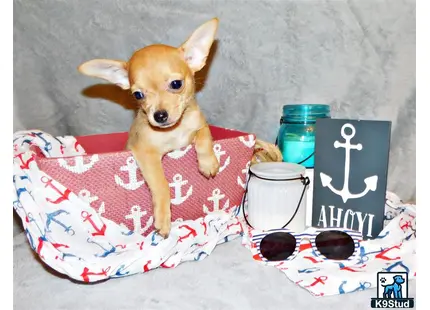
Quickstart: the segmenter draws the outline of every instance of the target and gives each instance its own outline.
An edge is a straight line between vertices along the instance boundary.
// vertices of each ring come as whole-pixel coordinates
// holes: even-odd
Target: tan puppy
[[[155,222],[155,228],[164,238],[168,237],[171,227],[170,193],[169,184],[165,177],[162,165],[162,157],[167,153],[194,143],[198,159],[199,171],[208,178],[215,176],[219,168],[219,163],[214,153],[212,137],[207,123],[195,100],[195,87],[194,74],[204,67],[218,27],[218,19],[214,18],[199,27],[192,34],[179,48],[160,44],[148,46],[136,51],[127,62],[114,60],[96,59],[86,62],[79,66],[78,70],[83,74],[104,79],[121,87],[130,90],[138,102],[139,110],[130,129],[126,148],[131,151],[152,194],[153,209]]]

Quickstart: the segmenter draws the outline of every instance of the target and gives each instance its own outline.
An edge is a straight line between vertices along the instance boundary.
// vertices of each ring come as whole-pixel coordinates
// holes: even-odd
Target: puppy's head
[[[218,19],[214,18],[197,28],[185,42],[179,48],[160,44],[148,46],[136,51],[127,62],[123,61],[103,59],[95,59],[81,64],[78,68],[79,72],[86,75],[101,78],[117,85],[124,89],[129,89],[137,101],[140,107],[146,114],[151,125],[156,127],[167,128],[175,125],[181,118],[190,101],[194,98],[195,89],[194,74],[204,67],[218,27]]]

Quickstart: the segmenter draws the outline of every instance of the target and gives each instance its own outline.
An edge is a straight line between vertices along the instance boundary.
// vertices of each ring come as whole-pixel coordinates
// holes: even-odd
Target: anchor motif
[[[183,185],[189,184],[187,180],[183,180],[183,178],[181,174],[175,174],[173,177],[173,182],[169,183],[169,187],[175,188],[174,189],[175,196],[171,199],[171,203],[174,205],[179,205],[186,201],[192,194],[193,187],[191,184],[185,196],[182,196],[182,189]]]
[[[86,267],[85,266],[81,275],[81,278],[82,276],[84,282],[90,282],[89,276],[102,276],[107,277],[107,271],[108,273],[111,267],[110,266],[105,269],[103,268],[102,267],[101,272],[94,272],[90,271],[90,269]]]
[[[237,184],[241,186],[244,190],[246,187],[246,176],[250,167],[251,162],[249,160],[246,165],[245,169],[242,170],[242,173],[245,174],[245,181],[242,181],[242,180],[239,175],[237,178]]]
[[[154,220],[153,216],[150,216],[144,228],[141,227],[141,218],[147,215],[147,211],[141,211],[141,207],[137,205],[133,205],[130,210],[130,214],[126,215],[125,218],[127,219],[131,219],[133,222],[134,229],[134,233],[142,234],[146,232],[151,226],[153,224]]]
[[[167,156],[173,159],[178,159],[184,157],[192,147],[192,145],[190,144],[183,150],[176,150],[168,153]]]
[[[376,175],[364,179],[364,183],[366,184],[366,189],[360,193],[353,194],[349,190],[349,184],[350,162],[350,150],[353,149],[360,151],[364,147],[359,143],[354,145],[349,142],[355,135],[355,127],[349,123],[342,125],[341,131],[341,135],[345,140],[345,144],[338,141],[334,141],[334,148],[345,148],[345,160],[344,177],[344,181],[343,188],[340,190],[335,189],[331,184],[332,178],[329,176],[321,172],[320,176],[323,187],[327,187],[335,194],[341,197],[345,204],[349,199],[353,199],[360,198],[364,196],[370,191],[375,191],[377,187],[378,176]],[[350,128],[351,132],[350,134],[345,133],[346,128]]]
[[[222,148],[220,144],[214,144],[213,149],[218,162],[221,163],[221,156],[226,154],[226,152],[221,150],[221,148]],[[230,163],[230,156],[228,156],[223,165],[219,169],[219,173],[223,171]]]
[[[93,244],[94,244],[101,248],[104,252],[101,254],[95,254],[96,257],[107,257],[107,256],[116,252],[116,247],[109,243],[110,249],[107,249],[100,244],[94,241],[89,238],[87,238],[87,242]]]
[[[25,153],[21,153],[13,157],[15,158],[19,158],[19,159],[21,163],[20,168],[23,169],[29,169],[30,167],[30,163],[33,161],[35,161],[35,157],[33,153],[29,159],[28,158],[25,162],[22,157],[24,154]]]
[[[39,137],[45,144],[44,149],[49,155],[52,148],[52,143],[48,141],[43,137],[43,133],[41,132],[31,132],[29,135],[33,137]]]
[[[117,175],[114,176],[116,184],[128,190],[135,190],[142,186],[145,183],[144,180],[141,181],[137,181],[137,172],[139,168],[133,156],[129,156],[126,161],[126,165],[121,167],[120,168],[121,171],[128,171],[129,183],[124,183],[122,179]]]
[[[212,196],[206,199],[213,202],[213,211],[220,211],[218,210],[226,211],[229,207],[229,199],[227,199],[227,200],[221,210],[220,207],[220,201],[225,198],[225,194],[221,194],[221,192],[219,188],[217,188],[212,191]],[[203,208],[203,210],[205,214],[208,214],[209,213],[209,209],[204,203]]]
[[[52,184],[53,183],[53,179],[49,179],[48,177],[44,176],[42,176],[41,181],[42,183],[46,184],[45,187],[46,188],[49,186],[51,188],[61,196],[56,199],[57,200],[53,200],[49,198],[46,198],[46,201],[50,202],[54,204],[58,204],[65,200],[66,200],[70,199],[68,198],[71,192],[71,190],[67,188],[62,193],[59,189],[59,188]]]
[[[91,196],[91,192],[86,189],[82,189],[78,194],[79,197],[83,200],[91,205],[93,202],[98,200],[99,199],[98,196]],[[102,202],[99,207],[97,211],[97,212],[99,215],[100,216],[105,213],[105,204],[106,203]]]
[[[96,232],[91,233],[93,237],[94,236],[104,236],[107,227],[105,223],[102,223],[102,224],[101,228],[97,227],[95,223],[92,218],[92,214],[91,214],[86,211],[82,211],[81,214],[83,221],[84,222],[88,221],[91,225],[95,231]]]
[[[50,213],[46,213],[47,218],[46,223],[46,230],[47,232],[51,232],[51,230],[49,228],[52,222],[54,222],[58,225],[62,227],[67,234],[71,236],[75,235],[75,231],[71,228],[73,226],[68,226],[66,225],[62,222],[55,218],[58,216],[64,213],[68,215],[71,214],[65,210],[60,209],[60,210],[55,211]]]
[[[61,158],[58,159],[59,166],[71,172],[78,174],[82,174],[86,172],[94,166],[99,160],[99,158],[97,154],[95,154],[91,156],[90,161],[88,164],[84,164],[84,157],[82,156],[78,156],[74,157],[75,163],[75,165],[68,165],[67,161],[65,159]]]
[[[239,139],[243,144],[249,148],[255,147],[254,146],[256,142],[254,135],[249,135],[248,137],[248,141],[247,139],[246,141],[244,136],[240,136]]]

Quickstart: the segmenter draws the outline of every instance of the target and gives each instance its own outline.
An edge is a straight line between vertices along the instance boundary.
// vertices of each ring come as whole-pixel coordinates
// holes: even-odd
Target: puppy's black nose
[[[166,110],[159,110],[154,113],[154,119],[157,123],[162,124],[166,122],[168,118],[168,114]]]

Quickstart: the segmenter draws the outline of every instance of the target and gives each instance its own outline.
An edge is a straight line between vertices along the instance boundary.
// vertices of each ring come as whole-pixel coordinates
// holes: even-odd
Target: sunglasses
[[[296,233],[288,229],[276,229],[265,231],[255,231],[251,233],[251,241],[254,248],[262,261],[268,262],[275,261],[285,261],[292,260],[298,254],[300,245],[303,240],[309,240],[315,255],[320,257],[325,260],[351,260],[358,252],[362,238],[362,233],[353,230],[334,228],[314,228],[312,227],[301,233]]]

